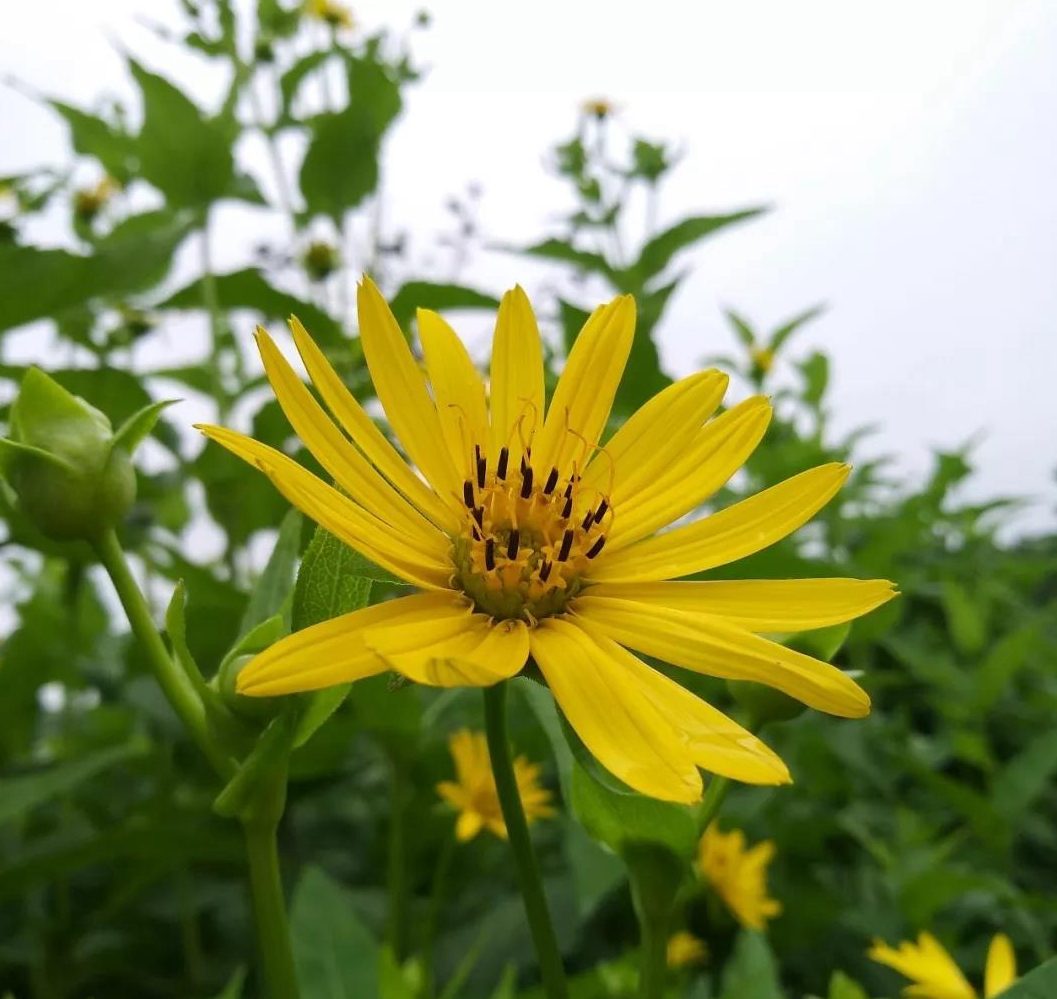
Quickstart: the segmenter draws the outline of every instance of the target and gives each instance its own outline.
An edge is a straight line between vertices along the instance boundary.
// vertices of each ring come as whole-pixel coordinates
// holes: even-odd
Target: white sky
[[[798,345],[823,348],[834,358],[832,404],[842,428],[876,422],[884,427],[874,446],[899,453],[905,469],[920,473],[933,446],[952,447],[985,430],[973,494],[1020,493],[1038,498],[1022,525],[1046,527],[1053,523],[1057,391],[1057,5],[1047,0],[930,0],[926,3],[770,2],[537,3],[517,6],[477,1],[433,5],[434,26],[416,36],[415,51],[429,72],[408,94],[408,107],[387,148],[387,217],[426,235],[444,224],[443,200],[473,179],[483,183],[482,222],[492,239],[525,243],[547,234],[547,220],[566,205],[564,191],[544,170],[544,151],[571,132],[580,100],[599,93],[616,100],[626,125],[685,146],[686,156],[666,189],[661,218],[768,203],[777,209],[768,217],[718,237],[687,259],[696,269],[673,303],[661,334],[662,354],[671,374],[687,373],[703,355],[725,352],[733,345],[719,308],[731,304],[765,328],[820,300],[831,306]],[[103,88],[129,93],[117,42],[203,96],[213,92],[217,81],[199,62],[176,56],[135,23],[138,14],[164,21],[172,0],[104,0],[18,5],[7,0],[0,71],[77,103],[88,104]],[[0,174],[64,158],[66,129],[45,111],[11,89],[0,87]],[[542,273],[514,257],[488,254],[463,277],[486,290],[539,281]],[[366,26],[406,25],[420,4],[363,0],[354,9]],[[227,267],[245,264],[251,251],[243,231],[226,226],[216,255]]]

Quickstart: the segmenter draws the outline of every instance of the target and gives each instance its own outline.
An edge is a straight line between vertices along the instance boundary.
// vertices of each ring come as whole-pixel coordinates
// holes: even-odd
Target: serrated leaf
[[[63,117],[70,129],[71,142],[76,153],[96,158],[111,177],[123,185],[134,175],[135,163],[134,148],[131,138],[115,128],[101,117],[58,100],[48,100],[49,105]]]
[[[532,257],[571,264],[582,270],[603,275],[611,280],[616,280],[616,273],[605,257],[596,252],[580,250],[567,241],[552,238],[526,247],[516,249],[516,251]]]

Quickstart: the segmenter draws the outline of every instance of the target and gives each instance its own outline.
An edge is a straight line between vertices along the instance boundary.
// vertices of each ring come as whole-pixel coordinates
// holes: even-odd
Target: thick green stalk
[[[286,772],[284,767],[269,784],[242,820],[246,849],[252,899],[260,953],[260,966],[263,978],[264,994],[270,999],[298,999],[299,992],[291,946],[277,850],[277,828],[285,803]]]
[[[527,823],[520,798],[510,755],[505,716],[506,685],[505,681],[484,689],[486,735],[498,796],[514,859],[525,910],[534,944],[544,989],[549,999],[567,999],[568,993],[560,952],[551,920],[537,860],[532,846]]]
[[[665,990],[667,971],[667,926],[662,919],[648,918],[640,922],[641,939],[640,976],[640,994],[643,999],[661,999]]]
[[[703,834],[719,812],[731,785],[730,779],[722,776],[713,776],[699,808],[697,816],[697,826],[699,835]]]
[[[98,557],[112,580],[133,632],[147,654],[149,664],[167,699],[190,734],[219,774],[229,778],[234,772],[234,763],[217,746],[210,735],[205,708],[191,681],[170,655],[153,620],[144,598],[129,568],[119,541],[113,530],[108,530],[94,545]]]

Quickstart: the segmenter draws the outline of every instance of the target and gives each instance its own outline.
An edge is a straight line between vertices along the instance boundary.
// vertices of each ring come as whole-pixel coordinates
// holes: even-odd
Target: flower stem
[[[642,999],[661,999],[665,989],[667,973],[667,928],[657,919],[645,919],[640,922],[641,937],[640,992]]]
[[[431,999],[436,994],[434,965],[435,961],[435,941],[441,906],[446,889],[447,882],[457,840],[454,831],[445,839],[434,868],[426,925],[422,941],[420,956],[422,972],[422,996],[426,999]]]
[[[535,948],[544,990],[549,999],[567,999],[568,993],[562,961],[543,888],[537,860],[532,845],[510,757],[505,715],[506,685],[504,681],[483,689],[487,742],[499,800],[513,855],[524,906]]]
[[[147,606],[146,602],[129,568],[116,533],[112,529],[105,532],[94,544],[99,559],[109,575],[124,609],[133,632],[146,653],[151,668],[167,699],[194,740],[219,774],[229,778],[234,772],[234,763],[216,745],[210,734],[205,708],[190,679],[169,654]]]
[[[290,940],[277,851],[277,828],[285,803],[286,772],[284,767],[261,793],[253,808],[242,820],[249,872],[252,903],[255,917],[265,995],[270,999],[298,999],[299,992]]]
[[[731,785],[730,779],[722,776],[713,776],[709,784],[697,814],[697,827],[699,835],[703,834],[719,812]]]

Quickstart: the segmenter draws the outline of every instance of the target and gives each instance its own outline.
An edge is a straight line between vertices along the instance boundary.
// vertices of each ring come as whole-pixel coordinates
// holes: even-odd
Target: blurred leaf
[[[1053,957],[1015,982],[1006,990],[998,994],[1002,999],[1051,999],[1057,992],[1057,957]]]
[[[271,554],[251,593],[239,630],[240,635],[245,635],[256,625],[273,616],[281,613],[291,596],[300,548],[302,518],[297,510],[291,509],[283,519]]]
[[[733,952],[723,969],[721,999],[785,999],[785,994],[781,988],[775,958],[763,933],[743,929],[738,935]]]
[[[804,325],[821,315],[825,310],[825,305],[819,304],[800,313],[782,325],[771,334],[768,346],[772,352],[777,353],[794,333]]]
[[[65,795],[104,770],[143,752],[143,744],[130,742],[102,750],[83,758],[60,763],[27,775],[0,779],[0,824],[21,818],[38,806]]]
[[[300,186],[309,215],[329,215],[339,226],[346,210],[357,207],[376,188],[378,181],[378,161],[381,138],[401,110],[402,102],[399,88],[380,63],[373,59],[349,57],[348,65],[350,99],[347,107],[340,111],[323,113],[312,119],[309,128],[309,144],[300,170]]]
[[[298,58],[282,74],[279,82],[281,97],[281,120],[290,120],[291,109],[301,85],[307,77],[331,57],[332,53],[326,49],[318,49]]]
[[[245,969],[240,967],[235,971],[225,987],[220,993],[215,996],[215,999],[242,999],[246,975]]]
[[[754,330],[747,320],[733,310],[727,309],[725,314],[740,342],[745,346],[751,348],[755,343],[757,338]]]
[[[731,225],[756,217],[763,212],[765,208],[754,208],[725,215],[688,217],[655,236],[645,244],[633,269],[644,284],[665,269],[676,254],[718,231]]]
[[[135,175],[135,150],[131,139],[102,118],[58,100],[48,100],[49,104],[64,118],[70,129],[72,147],[79,154],[96,158],[114,180],[123,186]]]
[[[318,307],[293,295],[273,287],[259,270],[247,268],[238,271],[217,275],[215,279],[216,292],[221,310],[245,309],[257,311],[266,317],[284,321],[296,314],[319,344],[347,345],[349,341],[342,332],[340,324]],[[199,277],[155,306],[159,309],[184,309],[199,310],[205,308],[202,281]]]
[[[827,357],[819,352],[815,352],[798,365],[799,369],[804,380],[803,397],[804,402],[815,409],[820,405],[828,387],[829,375],[829,363]]]
[[[830,980],[828,994],[828,999],[869,999],[869,995],[862,986],[841,971],[834,971]]]
[[[603,275],[616,283],[617,274],[602,254],[577,249],[569,242],[553,238],[516,250],[520,253],[548,260],[572,264],[582,270]]]
[[[422,308],[436,311],[462,309],[474,309],[497,310],[499,302],[495,297],[462,285],[437,283],[424,281],[412,281],[404,284],[390,300],[390,306],[400,326],[406,332],[417,308]]]
[[[973,596],[964,584],[954,579],[945,579],[942,584],[941,596],[950,634],[958,651],[968,655],[976,655],[982,651],[988,639],[988,632],[986,612],[987,608],[980,595]]]
[[[291,910],[290,929],[298,979],[306,999],[360,999],[378,995],[379,948],[377,942],[356,914],[355,902],[349,892],[317,867],[308,866],[303,871],[294,894]]]
[[[1008,761],[993,781],[992,804],[1011,826],[1016,826],[1023,815],[1049,786],[1057,770],[1057,729],[1035,735],[1018,754]]]
[[[129,59],[129,66],[142,94],[144,120],[137,142],[141,176],[160,190],[171,206],[202,209],[227,194],[234,180],[234,165],[232,151],[234,132],[232,122],[206,118],[198,107],[169,81],[147,70],[134,59]]]
[[[190,230],[190,218],[161,212],[148,212],[125,221],[106,237],[98,241],[91,256],[76,255],[63,250],[45,250],[19,245],[0,245],[0,330],[18,326],[42,317],[55,318],[94,299],[125,295],[157,282],[165,275],[175,250]]]

